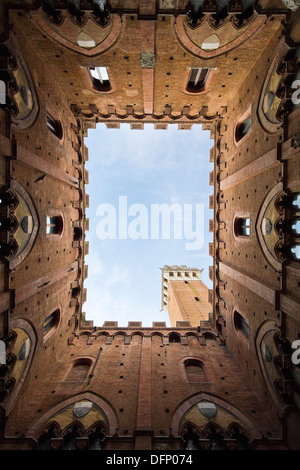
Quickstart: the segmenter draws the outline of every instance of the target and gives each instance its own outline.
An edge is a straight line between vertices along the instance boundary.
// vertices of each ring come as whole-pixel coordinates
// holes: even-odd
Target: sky
[[[144,130],[131,130],[129,124],[121,124],[119,129],[108,129],[101,123],[94,129],[89,129],[85,143],[89,150],[89,161],[85,163],[89,174],[89,184],[85,186],[89,197],[89,207],[86,211],[86,216],[89,220],[89,230],[86,234],[86,239],[89,243],[89,254],[84,258],[88,268],[88,277],[84,282],[87,292],[87,301],[83,304],[86,320],[94,320],[94,326],[102,326],[104,321],[118,321],[118,326],[126,327],[129,321],[142,321],[142,327],[150,327],[154,321],[164,321],[170,326],[168,313],[161,310],[161,290],[162,276],[160,268],[166,265],[185,265],[202,269],[202,280],[209,288],[213,287],[207,271],[213,260],[207,253],[212,236],[208,229],[209,219],[213,217],[213,211],[209,209],[209,197],[213,192],[213,187],[209,185],[209,173],[214,167],[209,161],[209,151],[213,144],[209,131],[203,131],[201,125],[193,125],[192,130],[178,130],[177,124],[169,125],[167,130],[155,130],[153,124],[145,124]],[[159,209],[165,204],[164,209],[175,209],[170,218],[167,212],[159,216]]]

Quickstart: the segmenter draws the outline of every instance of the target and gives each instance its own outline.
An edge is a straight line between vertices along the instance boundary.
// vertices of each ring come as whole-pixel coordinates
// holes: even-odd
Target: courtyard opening
[[[191,130],[180,130],[175,123],[164,130],[155,129],[153,124],[145,124],[144,130],[132,130],[129,124],[121,124],[120,129],[108,129],[101,123],[94,129],[89,129],[85,143],[89,150],[89,161],[85,163],[89,174],[89,183],[86,187],[90,202],[85,214],[89,219],[89,230],[85,235],[89,245],[89,253],[85,259],[90,274],[83,284],[87,289],[87,300],[83,308],[86,320],[93,320],[95,326],[101,326],[104,321],[118,321],[119,326],[127,326],[128,321],[141,321],[144,328],[151,326],[153,321],[164,321],[170,326],[167,311],[161,311],[162,266],[184,265],[202,270],[202,279],[209,289],[213,287],[209,275],[209,266],[212,262],[207,251],[213,234],[209,232],[209,220],[214,216],[209,207],[209,197],[213,192],[213,187],[209,185],[209,173],[214,168],[209,159],[209,151],[213,144],[208,131],[203,131],[201,125],[194,124]]]

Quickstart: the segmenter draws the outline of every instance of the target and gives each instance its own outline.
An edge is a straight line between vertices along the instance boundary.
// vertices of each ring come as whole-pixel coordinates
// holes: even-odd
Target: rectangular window
[[[105,67],[100,66],[100,67],[96,66],[94,67],[88,67],[89,70],[92,78],[93,84],[96,89],[100,91],[109,91],[111,88],[111,86],[107,68]]]
[[[199,92],[203,90],[208,77],[209,72],[209,68],[192,68],[190,72],[187,88],[187,91],[194,92]]]

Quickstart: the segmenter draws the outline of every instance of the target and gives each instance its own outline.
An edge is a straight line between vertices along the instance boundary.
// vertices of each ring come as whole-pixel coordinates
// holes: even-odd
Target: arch
[[[169,343],[181,343],[181,335],[179,333],[175,332],[172,332],[168,334]]]
[[[79,434],[78,438],[79,437],[83,436],[85,430],[81,422],[77,420],[69,424],[64,428],[61,431],[61,437],[63,437],[63,438],[68,434],[74,430],[74,428],[77,428],[76,431]]]
[[[200,393],[193,396],[189,397],[178,406],[173,415],[171,421],[170,425],[172,432],[174,436],[179,436],[179,428],[181,420],[186,412],[193,406],[199,402],[203,400],[207,400],[220,406],[231,413],[239,419],[243,424],[250,434],[252,439],[255,438],[261,438],[261,434],[259,429],[241,412],[235,407],[229,403],[220,398],[215,396],[208,393]]]
[[[16,38],[16,35],[10,35],[9,39],[7,43],[8,48],[12,50],[16,61],[18,65],[16,69],[12,71],[15,79],[17,74],[19,74],[19,70],[23,70],[23,74],[20,74],[21,77],[23,75],[24,82],[23,87],[21,84],[18,94],[20,103],[23,102],[28,109],[27,116],[26,113],[22,119],[18,119],[18,115],[13,117],[12,118],[12,128],[18,130],[23,130],[28,128],[33,125],[38,115],[39,111],[39,105],[36,90],[28,68],[23,56],[21,53],[21,49]],[[24,100],[24,98],[26,102],[24,92],[22,96],[22,90],[27,90],[27,95],[31,98],[29,98],[32,103],[31,106],[27,106]],[[16,102],[17,95],[15,95],[14,99]],[[16,80],[18,84],[18,79],[16,79]]]
[[[62,46],[84,56],[93,57],[105,53],[109,50],[116,45],[116,44],[120,39],[123,32],[124,26],[124,20],[122,20],[118,14],[112,14],[112,26],[110,32],[104,40],[97,46],[89,49],[85,48],[73,43],[67,39],[63,37],[51,27],[41,15],[39,11],[32,11],[30,14],[35,24],[42,32],[47,34],[51,39],[58,43]]]
[[[140,331],[135,331],[130,334],[131,337],[136,336],[141,336],[142,338],[145,337],[145,334]]]
[[[209,332],[205,332],[200,336],[202,337],[209,340],[217,340],[217,335],[213,334],[215,333]]]
[[[187,358],[189,359],[185,359],[183,363],[185,371],[186,379],[187,383],[202,383],[207,382],[207,379],[204,367],[204,363],[200,360],[195,358]]]
[[[258,330],[255,340],[256,352],[259,363],[260,369],[264,379],[269,392],[274,402],[279,409],[281,409],[282,405],[276,392],[275,386],[270,381],[268,373],[266,367],[265,362],[262,355],[262,342],[264,338],[268,332],[274,331],[273,338],[276,333],[280,333],[279,325],[273,320],[268,320],[263,323]],[[274,342],[275,346],[276,346],[275,340]]]
[[[184,50],[195,56],[203,59],[207,59],[216,57],[228,52],[233,49],[239,46],[247,40],[254,35],[263,27],[264,23],[264,19],[255,15],[254,19],[247,29],[239,36],[229,43],[218,48],[213,50],[207,51],[196,45],[189,37],[186,32],[185,27],[185,15],[180,15],[172,20],[173,31],[176,38],[178,42]]]
[[[269,243],[269,238],[273,237],[275,226],[277,221],[281,215],[278,209],[276,202],[283,190],[283,182],[279,182],[273,186],[264,199],[258,213],[255,225],[256,232],[260,247],[264,256],[271,266],[278,271],[282,271],[282,261],[277,256],[275,249],[276,244],[280,239],[278,232],[275,229],[276,239],[276,243]],[[264,219],[268,220],[271,232],[264,230]]]
[[[228,436],[229,436],[234,439],[234,437],[232,437],[235,433],[237,430],[241,433],[243,434],[250,440],[251,437],[248,431],[248,430],[243,427],[238,423],[234,422],[232,422],[228,427],[226,431],[227,431]]]
[[[199,337],[199,335],[197,333],[193,332],[186,332],[184,336],[188,338],[190,336],[192,336],[196,338],[197,340]]]
[[[32,424],[28,429],[25,434],[26,437],[31,438],[36,438],[39,434],[41,429],[49,419],[57,413],[62,410],[68,406],[76,403],[77,401],[86,400],[90,401],[99,407],[104,413],[107,419],[109,427],[108,431],[109,435],[114,435],[118,427],[117,415],[114,409],[110,403],[103,398],[100,397],[89,392],[86,392],[81,394],[74,396],[60,403],[49,410],[45,413]]]
[[[257,110],[258,120],[263,130],[269,134],[275,134],[279,132],[283,124],[277,117],[277,113],[274,109],[276,105],[277,111],[280,107],[281,99],[282,98],[276,97],[276,93],[277,89],[272,87],[272,89],[270,88],[270,84],[274,85],[274,84],[278,83],[281,78],[280,74],[277,73],[280,60],[287,51],[288,47],[285,43],[284,39],[282,39],[278,46],[278,47],[274,54],[272,61],[265,78],[260,95]],[[270,106],[266,110],[266,103],[268,92],[273,94],[274,99]],[[269,112],[271,105],[275,112],[272,120]]]
[[[13,178],[11,181],[10,188],[14,191],[17,196],[19,203],[15,210],[13,212],[17,220],[21,218],[28,211],[32,220],[31,228],[27,235],[27,242],[19,246],[13,258],[9,260],[9,266],[10,270],[15,269],[24,259],[28,255],[32,248],[36,239],[38,232],[40,223],[38,218],[37,211],[31,198],[27,192],[16,179]],[[18,238],[18,231],[23,229],[19,226],[14,233],[12,238]],[[20,205],[20,201],[24,202],[23,203],[23,209]],[[24,208],[27,210],[23,213]]]
[[[110,336],[110,333],[106,331],[98,331],[100,332],[96,332],[96,339],[101,336]]]
[[[92,333],[90,331],[86,330],[87,331],[82,331],[78,333],[78,337],[84,336],[88,336],[88,337],[92,336]]]
[[[120,335],[124,336],[124,337],[128,336],[126,332],[122,331],[117,331],[111,335],[114,337]]]
[[[90,372],[93,364],[93,360],[91,358],[85,357],[81,357],[73,360],[64,381],[67,382],[84,383],[89,375]]]
[[[8,416],[12,410],[15,401],[19,393],[26,378],[33,358],[37,340],[37,336],[35,331],[31,323],[26,319],[21,318],[17,319],[12,319],[10,322],[10,329],[13,330],[17,328],[24,330],[28,336],[31,342],[30,347],[29,353],[27,357],[25,366],[22,372],[22,374],[18,382],[15,386],[11,394],[8,398],[4,403],[4,406],[6,410],[6,415]]]
[[[203,368],[205,376],[203,375],[204,380],[200,381],[203,383],[212,383],[209,371],[207,370],[206,363],[205,359],[201,356],[196,355],[198,356],[186,356],[181,358],[179,362],[179,366],[181,377],[184,383],[193,383],[188,381],[188,376],[187,378],[185,363],[193,363],[198,362],[201,367]],[[193,382],[196,383],[201,383],[199,382]]]
[[[164,337],[163,333],[156,331],[155,331],[151,333],[150,336],[151,337],[155,336],[159,336],[163,339]]]

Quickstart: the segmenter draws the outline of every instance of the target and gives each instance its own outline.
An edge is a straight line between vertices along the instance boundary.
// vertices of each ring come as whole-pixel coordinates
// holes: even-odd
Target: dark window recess
[[[237,143],[251,131],[251,116],[249,116],[249,117],[240,123],[236,126],[236,131],[235,136]]]
[[[90,368],[91,362],[91,361],[83,359],[76,362],[75,362],[66,380],[68,382],[84,382],[88,374]]]
[[[55,310],[57,311],[52,312],[44,321],[43,329],[44,335],[57,325],[59,318],[59,310]]]
[[[62,126],[60,122],[61,121],[56,120],[48,114],[46,116],[46,123],[48,130],[54,134],[58,139],[62,139],[63,133]]]
[[[46,223],[46,234],[61,234],[63,229],[63,224],[62,217],[58,216],[47,216]]]
[[[184,362],[185,367],[186,375],[188,382],[196,383],[205,382],[207,381],[206,375],[203,367],[203,363],[202,362],[198,360],[191,359]]]
[[[89,445],[88,449],[91,450],[101,450],[101,444],[105,436],[104,435],[101,431],[101,429],[99,426],[89,437]]]
[[[235,235],[238,236],[245,236],[249,237],[250,235],[250,218],[237,218],[235,221]]]
[[[234,313],[234,325],[237,331],[241,332],[248,340],[249,337],[249,322],[241,315],[236,311]]]
[[[193,93],[198,93],[204,90],[205,86],[209,73],[209,69],[207,68],[192,68],[190,72],[190,73],[187,86],[187,91]]]
[[[110,81],[108,74],[107,68],[105,67],[88,67],[88,68],[90,72],[93,84],[95,89],[99,91],[106,92],[111,90],[111,86]]]
[[[171,333],[173,334],[170,334],[169,339],[169,343],[181,343],[181,339],[179,335],[175,333]]]
[[[80,241],[82,236],[82,229],[79,227],[74,227],[73,240],[76,241]]]

